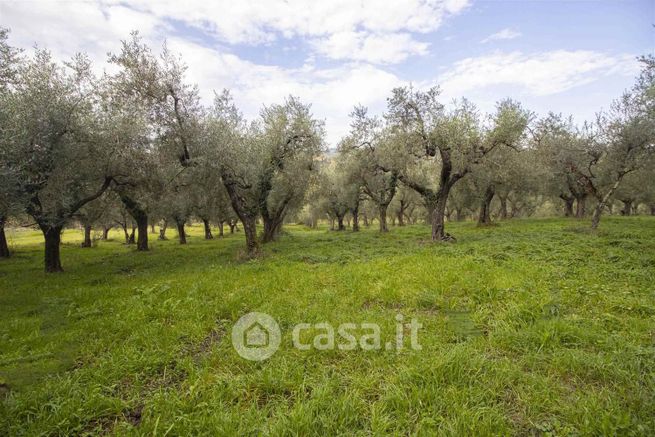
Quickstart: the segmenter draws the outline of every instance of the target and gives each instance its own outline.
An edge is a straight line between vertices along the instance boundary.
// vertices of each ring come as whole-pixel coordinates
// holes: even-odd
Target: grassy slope
[[[370,229],[357,234],[307,230],[293,226],[280,242],[266,247],[263,260],[239,262],[237,255],[243,245],[242,235],[204,242],[199,228],[193,228],[189,246],[181,247],[174,241],[154,242],[151,253],[137,253],[121,244],[119,234],[91,249],[78,248],[80,232],[66,231],[63,252],[64,275],[47,276],[42,272],[40,235],[26,231],[15,235],[16,257],[0,264],[0,376],[9,387],[0,403],[0,434],[62,434],[107,431],[119,434],[228,434],[262,432],[276,435],[417,433],[496,434],[518,433],[647,434],[655,433],[655,291],[655,219],[648,217],[603,219],[601,234],[588,234],[585,223],[555,219],[516,221],[481,230],[470,223],[450,225],[449,230],[460,239],[456,244],[428,244],[426,226],[394,228],[385,236]],[[422,321],[421,351],[299,351],[291,348],[290,327],[299,322],[379,322],[387,339],[393,335],[395,314]],[[231,349],[230,328],[240,316],[254,309],[274,315],[283,329],[282,347],[270,360],[260,363],[244,361]]]

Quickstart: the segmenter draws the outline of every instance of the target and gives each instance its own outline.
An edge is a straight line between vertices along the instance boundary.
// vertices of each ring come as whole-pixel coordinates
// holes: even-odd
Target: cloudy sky
[[[456,97],[467,97],[485,111],[491,111],[496,101],[509,95],[539,114],[551,110],[574,115],[577,120],[589,119],[631,84],[638,69],[636,56],[654,51],[655,0],[566,1],[410,0],[303,0],[106,1],[0,0],[0,25],[11,29],[11,43],[28,50],[35,45],[50,49],[55,56],[64,60],[80,50],[88,53],[102,72],[108,52],[116,51],[131,30],[137,30],[157,49],[166,40],[169,48],[181,54],[188,65],[190,80],[198,84],[206,101],[212,100],[212,91],[229,87],[246,116],[255,117],[261,105],[279,102],[292,93],[312,103],[315,115],[325,120],[331,146],[348,130],[348,114],[355,103],[366,105],[375,113],[381,112],[392,87],[410,83],[419,88],[440,84],[445,103]]]

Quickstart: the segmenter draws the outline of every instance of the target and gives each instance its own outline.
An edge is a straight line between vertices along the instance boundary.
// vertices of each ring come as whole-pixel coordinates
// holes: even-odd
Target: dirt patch
[[[404,308],[404,304],[400,302],[390,302],[384,301],[377,299],[366,299],[362,304],[362,309],[369,309],[375,307],[386,309],[390,309],[398,311]]]
[[[139,425],[142,421],[143,405],[139,405],[132,409],[128,409],[123,411],[123,417],[125,421],[135,427]]]
[[[6,398],[9,394],[11,390],[8,384],[0,382],[0,398]]]
[[[225,337],[229,320],[217,319],[215,325],[203,339],[198,343],[194,344],[189,342],[182,347],[182,351],[183,355],[189,355],[193,357],[194,361],[199,361],[204,356],[210,353],[211,349],[221,342],[221,340]]]

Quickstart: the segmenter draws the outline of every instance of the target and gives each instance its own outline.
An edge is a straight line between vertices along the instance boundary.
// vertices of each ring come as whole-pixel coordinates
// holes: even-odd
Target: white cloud
[[[469,4],[469,0],[407,0],[402,2],[394,0],[340,0],[309,2],[305,0],[257,0],[238,2],[227,0],[210,1],[200,0],[185,1],[165,0],[154,2],[146,0],[130,1],[131,6],[159,17],[173,18],[197,27],[212,31],[230,43],[245,43],[260,42],[275,38],[280,34],[286,37],[297,36],[323,36],[345,31],[361,30],[374,33],[380,33],[404,31],[425,33],[437,29],[445,17],[463,11]]]
[[[488,36],[481,41],[483,43],[487,43],[492,41],[501,40],[508,40],[516,38],[522,35],[522,33],[509,28],[505,28],[500,31]]]
[[[125,38],[128,32],[135,29],[149,37],[154,30],[172,29],[172,22],[181,23],[227,44],[268,44],[280,39],[298,37],[308,40],[317,53],[332,59],[356,60],[377,63],[393,63],[402,61],[409,56],[427,54],[428,44],[415,40],[412,34],[431,32],[439,28],[446,17],[459,13],[468,7],[470,0],[340,0],[309,2],[305,0],[254,0],[239,2],[228,0],[209,1],[205,0],[160,0],[156,1],[142,0],[54,1],[17,1],[5,0],[0,3],[0,23],[10,26],[18,39],[29,41],[48,41],[48,47],[71,47],[71,35],[79,45],[89,41],[88,52],[93,45],[100,54],[116,46],[118,38]],[[389,50],[388,54],[382,53],[385,47]]]
[[[0,25],[11,28],[11,43],[22,48],[29,48],[36,44],[51,51],[58,59],[68,59],[77,52],[86,52],[97,65],[101,65],[106,61],[108,52],[120,49],[120,41],[127,38],[131,30],[138,30],[150,41],[161,41],[162,32],[171,29],[166,23],[149,14],[136,11],[120,4],[109,8],[99,3],[67,1],[63,2],[47,1],[40,2],[24,1],[0,1]]]
[[[401,62],[409,56],[426,54],[429,44],[417,41],[408,33],[395,33],[378,35],[359,32],[346,31],[332,34],[328,37],[315,40],[313,44],[317,52],[335,60],[352,60],[383,64],[389,64]]]
[[[500,53],[464,59],[455,63],[451,69],[439,76],[437,81],[448,95],[458,96],[475,89],[501,85],[510,85],[516,87],[521,91],[537,96],[556,94],[612,74],[634,75],[637,68],[634,56],[628,55],[613,56],[598,52],[580,50],[574,51],[559,50],[529,55],[520,52]]]
[[[426,33],[438,29],[446,17],[459,13],[469,5],[469,0],[341,0],[309,2],[305,0],[257,0],[244,2],[195,0],[187,1],[156,1],[139,0],[129,3],[133,7],[162,19],[175,19],[212,34],[220,40],[230,44],[246,44],[269,43],[279,38],[303,37],[309,40],[319,53],[333,59],[363,60],[375,63],[390,63],[399,62],[412,55],[418,55],[427,53],[427,45],[414,39],[410,33]],[[390,50],[388,56],[382,53],[384,46]]]

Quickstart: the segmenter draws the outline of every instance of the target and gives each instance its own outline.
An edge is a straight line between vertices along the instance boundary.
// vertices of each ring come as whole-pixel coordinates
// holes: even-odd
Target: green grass
[[[448,230],[459,239],[456,244],[430,244],[427,226],[394,227],[386,236],[372,230],[340,233],[289,226],[281,241],[265,247],[262,259],[242,262],[243,233],[220,240],[203,241],[199,227],[192,228],[188,246],[182,247],[174,240],[153,243],[151,252],[141,254],[122,244],[118,231],[90,250],[79,247],[81,231],[65,231],[62,255],[65,274],[43,274],[41,235],[30,230],[11,234],[16,256],[0,264],[0,435],[61,435],[93,433],[167,435],[339,435],[406,434],[517,435],[653,435],[655,431],[655,218],[604,218],[598,235],[587,231],[588,223],[558,219],[519,220],[479,229],[471,223],[451,224]],[[385,337],[393,336],[396,314],[417,318],[424,326],[419,335],[421,351],[300,351],[292,348],[290,327],[300,322],[378,322]],[[231,346],[230,334],[233,323],[250,310],[275,316],[283,331],[282,347],[268,361],[251,363],[239,357]]]

